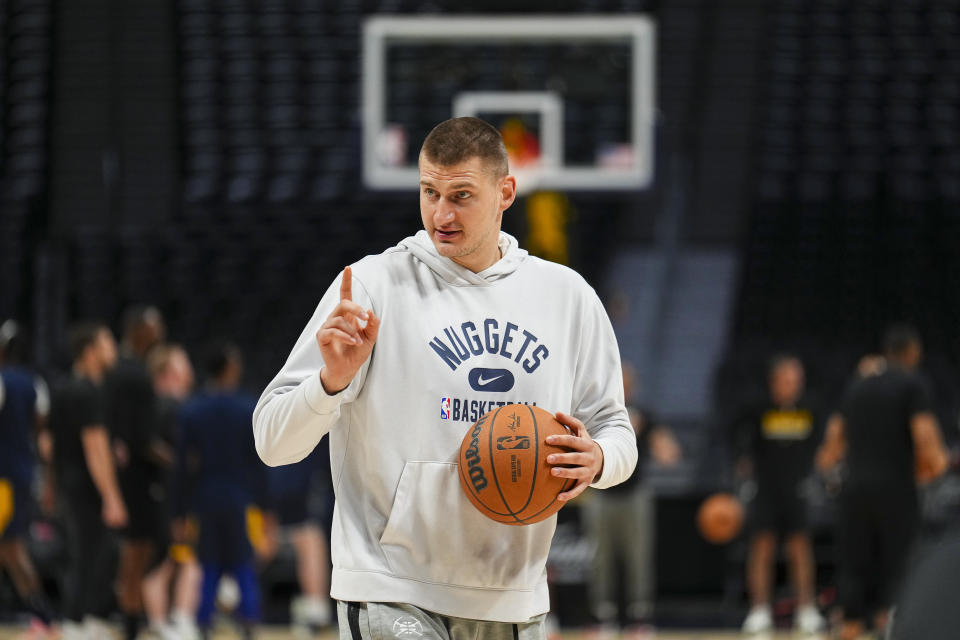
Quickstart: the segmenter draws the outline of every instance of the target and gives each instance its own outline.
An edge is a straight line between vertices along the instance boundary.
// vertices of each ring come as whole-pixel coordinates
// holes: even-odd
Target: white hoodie
[[[534,404],[551,412],[562,411],[581,419],[604,452],[604,469],[594,487],[604,488],[626,480],[637,462],[636,440],[624,406],[619,354],[613,330],[597,295],[575,271],[528,255],[509,234],[500,233],[501,260],[477,274],[438,254],[425,230],[379,255],[367,257],[353,265],[353,300],[376,313],[382,324],[371,356],[346,389],[332,396],[323,391],[319,374],[324,363],[314,335],[339,301],[339,278],[329,287],[281,371],[265,390],[254,413],[253,426],[257,452],[269,466],[301,461],[329,432],[332,474],[336,497],[332,536],[332,597],[343,601],[404,602],[446,616],[519,623],[549,610],[545,565],[557,516],[529,526],[511,526],[489,520],[470,504],[459,484],[457,462],[461,440],[474,421],[496,406],[514,402]]]

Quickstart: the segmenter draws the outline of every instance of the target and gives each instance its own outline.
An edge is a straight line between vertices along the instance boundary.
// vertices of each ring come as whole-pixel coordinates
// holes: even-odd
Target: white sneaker
[[[331,610],[328,598],[312,597],[302,597],[300,613],[304,622],[308,624],[319,626],[329,626],[331,623]]]
[[[181,640],[200,640],[200,633],[193,617],[185,612],[179,611],[174,611],[171,616],[171,623],[177,634]]]
[[[86,637],[92,640],[113,640],[115,637],[113,629],[107,621],[101,618],[93,616],[84,616],[83,626]]]
[[[826,627],[826,622],[815,606],[808,604],[800,607],[795,611],[794,622],[794,629],[805,634],[813,634],[823,631]]]
[[[88,636],[82,623],[80,623],[69,621],[64,621],[61,626],[61,640],[88,640]]]
[[[759,605],[752,607],[742,626],[742,632],[752,634],[772,631],[774,626],[771,608],[767,605]]]
[[[152,638],[159,640],[182,640],[180,635],[177,631],[176,627],[171,623],[165,622],[161,624],[151,624],[149,630]]]
[[[311,638],[322,628],[330,626],[331,622],[331,612],[328,599],[323,598],[304,596],[296,596],[291,603],[291,629],[294,636],[297,640],[306,640]]]

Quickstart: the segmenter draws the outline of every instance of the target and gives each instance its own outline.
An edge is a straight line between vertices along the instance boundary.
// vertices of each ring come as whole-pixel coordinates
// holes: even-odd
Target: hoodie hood
[[[528,256],[528,251],[521,249],[515,237],[500,231],[498,244],[502,254],[502,258],[482,272],[476,273],[439,254],[426,230],[421,230],[415,236],[407,237],[398,244],[397,249],[409,251],[447,282],[456,286],[487,286],[513,273]]]

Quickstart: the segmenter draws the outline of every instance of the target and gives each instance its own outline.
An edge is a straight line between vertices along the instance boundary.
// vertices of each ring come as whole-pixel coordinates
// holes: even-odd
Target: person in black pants
[[[58,498],[66,523],[66,538],[70,565],[65,579],[63,640],[107,637],[108,629],[103,620],[111,606],[112,579],[110,558],[113,550],[108,528],[118,528],[127,525],[127,513],[117,482],[104,415],[100,386],[107,372],[115,364],[117,352],[113,336],[103,324],[82,324],[70,330],[69,341],[73,362],[72,375],[53,391],[49,422],[54,441],[54,457]]]
[[[838,524],[839,597],[844,619],[839,638],[849,640],[863,633],[868,614],[875,613],[874,626],[882,633],[889,619],[889,608],[894,603],[919,520],[916,483],[931,480],[946,471],[948,460],[927,386],[915,371],[922,359],[922,344],[918,334],[911,327],[893,327],[886,333],[884,345],[887,366],[879,372],[855,380],[847,390],[838,413],[831,417],[824,444],[818,455],[818,466],[825,470],[831,469],[843,458],[846,462],[846,472],[841,491]]]
[[[159,419],[158,402],[145,361],[151,349],[162,343],[165,337],[165,325],[161,314],[155,307],[135,306],[125,312],[123,320],[123,337],[120,357],[105,381],[107,424],[112,437],[119,479],[124,501],[129,513],[129,523],[122,533],[117,585],[118,604],[124,615],[124,635],[126,640],[136,640],[143,610],[142,589],[144,578],[162,562],[169,542],[169,519],[166,512],[167,471],[174,464],[173,450],[158,432]]]

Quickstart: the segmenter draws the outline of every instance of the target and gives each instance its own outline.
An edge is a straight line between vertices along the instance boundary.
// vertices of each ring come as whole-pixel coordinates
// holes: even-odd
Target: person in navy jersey
[[[45,628],[50,624],[53,614],[23,539],[27,532],[32,505],[31,492],[34,477],[36,437],[42,428],[49,410],[49,396],[42,380],[24,367],[23,336],[16,323],[8,320],[0,326],[0,568],[6,571],[23,603],[36,618],[38,626]]]
[[[239,610],[245,638],[253,638],[253,626],[260,616],[260,597],[253,562],[253,550],[247,534],[246,511],[250,504],[264,505],[267,492],[266,468],[256,454],[250,430],[256,399],[239,390],[242,373],[242,357],[235,345],[220,343],[210,349],[204,364],[208,380],[206,388],[185,404],[181,413],[181,438],[178,449],[178,476],[189,486],[181,493],[192,497],[192,504],[187,505],[198,517],[200,528],[198,555],[203,571],[201,598],[197,621],[205,637],[209,637],[219,581],[224,572],[231,573],[241,591]]]

